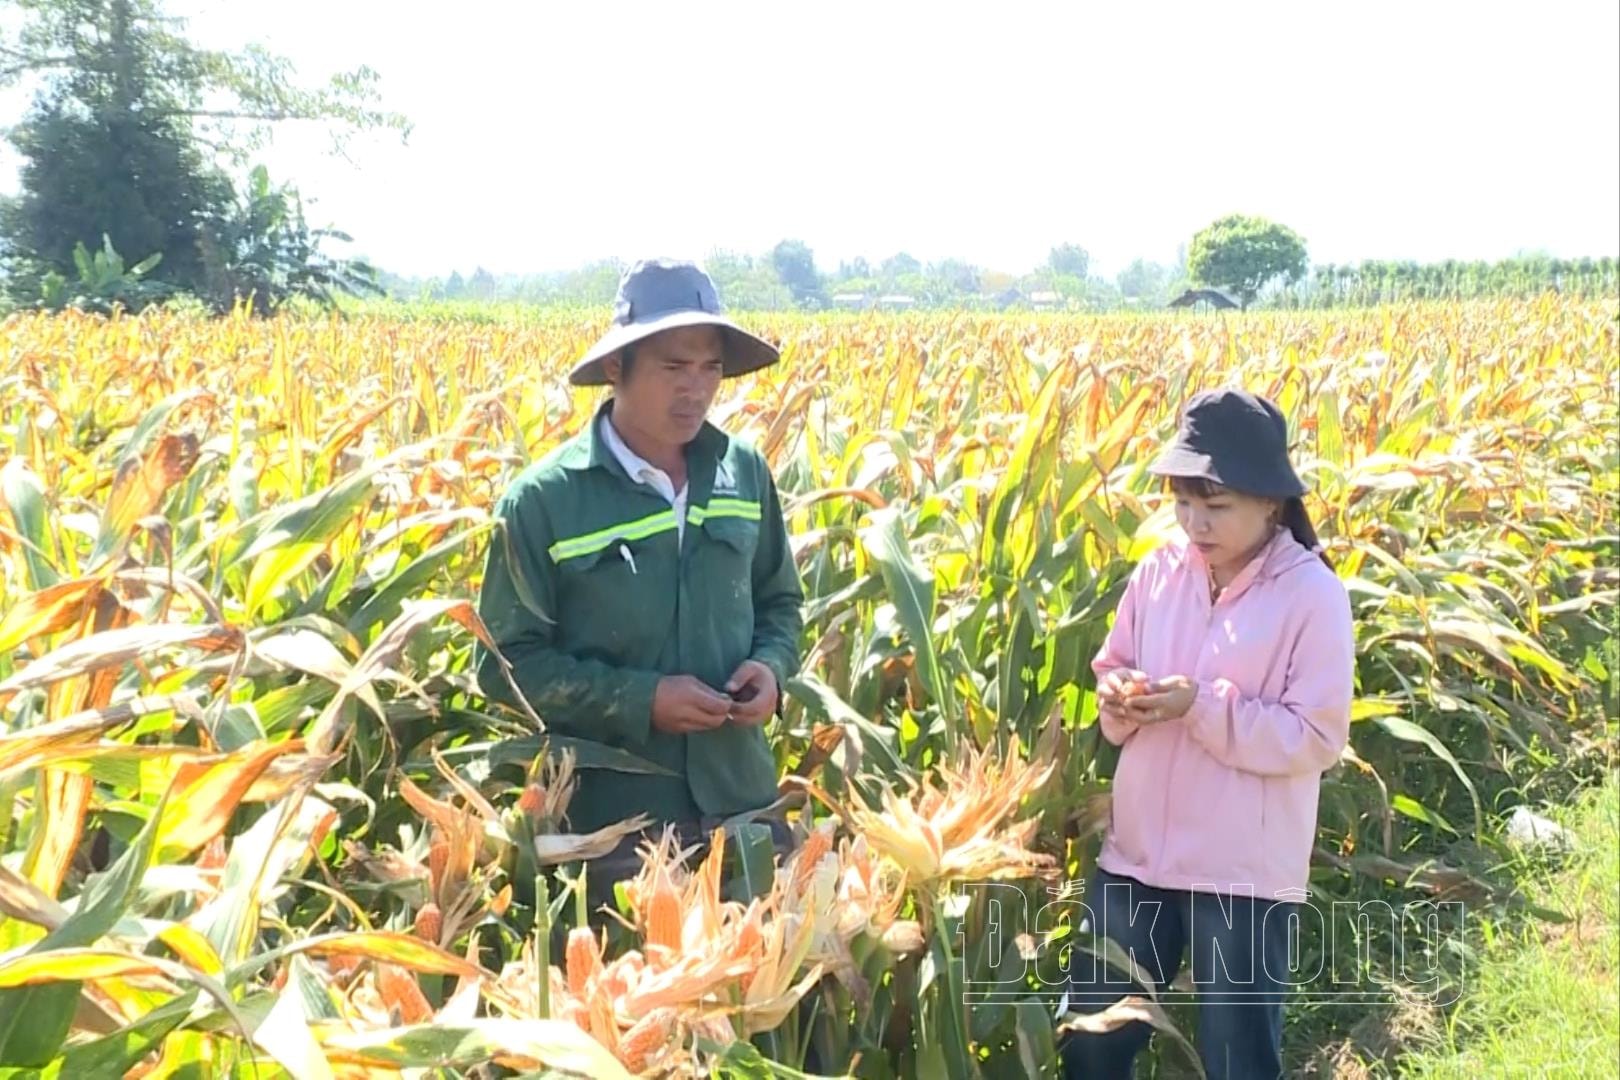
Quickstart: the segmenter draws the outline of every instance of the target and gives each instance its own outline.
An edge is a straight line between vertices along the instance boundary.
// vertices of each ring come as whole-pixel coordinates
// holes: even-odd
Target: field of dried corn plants
[[[786,347],[774,374],[726,386],[716,421],[762,446],[781,478],[808,600],[805,669],[771,735],[804,844],[784,866],[745,822],[693,869],[659,845],[621,896],[622,925],[587,927],[579,868],[604,839],[568,835],[564,818],[575,767],[653,767],[536,735],[534,719],[487,707],[470,681],[476,595],[493,502],[517,470],[583,423],[595,398],[566,389],[561,374],[599,330],[599,313],[538,315],[519,321],[14,317],[0,326],[0,1063],[72,1076],[395,1075],[415,1068],[702,1075],[1028,1076],[1050,1066],[1058,1023],[1041,979],[1055,978],[1067,947],[1100,947],[1067,924],[1011,941],[959,898],[961,883],[1003,879],[1034,894],[1087,872],[1107,815],[1111,755],[1098,738],[1088,665],[1133,562],[1174,527],[1165,500],[1143,471],[1189,393],[1233,381],[1273,396],[1291,417],[1315,515],[1359,616],[1358,695],[1350,748],[1325,779],[1314,886],[1325,899],[1460,898],[1511,905],[1499,874],[1502,816],[1517,803],[1555,796],[1613,747],[1616,713],[1617,326],[1614,305],[1549,300],[1228,317],[774,316],[755,324]],[[964,1007],[966,981],[1004,970],[1008,950],[1030,957],[1027,998]],[[1177,1020],[1147,999],[1132,1007],[1163,1027],[1176,1054]]]

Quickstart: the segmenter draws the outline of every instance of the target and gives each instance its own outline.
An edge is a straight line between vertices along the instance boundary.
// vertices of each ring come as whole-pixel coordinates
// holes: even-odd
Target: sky
[[[1056,243],[1079,242],[1107,274],[1139,256],[1169,263],[1196,230],[1228,212],[1256,213],[1285,223],[1305,237],[1313,263],[1387,259],[1503,258],[1525,249],[1572,257],[1620,251],[1620,5],[1614,1],[1319,3],[914,3],[892,0],[744,3],[354,0],[169,0],[199,40],[226,47],[258,42],[290,58],[309,81],[364,63],[380,72],[385,106],[408,115],[413,133],[360,136],[339,159],[322,131],[285,129],[257,158],[316,200],[311,217],[353,233],[358,249],[394,273],[541,272],[608,258],[765,251],[785,236],[807,241],[824,271],[860,254],[875,262],[897,251],[1017,272],[1038,265]],[[14,184],[14,155],[0,156],[0,184]]]

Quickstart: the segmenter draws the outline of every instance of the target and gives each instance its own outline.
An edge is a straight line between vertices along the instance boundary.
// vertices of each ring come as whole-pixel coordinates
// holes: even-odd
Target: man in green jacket
[[[500,500],[479,610],[512,670],[514,681],[551,732],[620,748],[669,770],[666,776],[583,768],[569,812],[570,828],[581,833],[643,813],[696,841],[727,816],[762,808],[777,798],[777,769],[761,726],[777,711],[784,684],[798,670],[802,594],[773,477],[759,452],[706,422],[721,381],[774,364],[779,352],[725,318],[709,277],[691,263],[639,262],[621,280],[612,327],[572,370],[574,385],[611,385],[612,395],[585,429],[524,471]],[[486,695],[511,702],[511,690],[487,652],[479,661],[479,682]],[[631,868],[601,865],[592,874]],[[785,826],[772,826],[784,844]]]

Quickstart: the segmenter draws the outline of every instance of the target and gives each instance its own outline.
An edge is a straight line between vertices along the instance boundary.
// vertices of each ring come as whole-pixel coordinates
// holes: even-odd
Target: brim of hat
[[[581,358],[570,374],[570,384],[581,386],[600,386],[609,384],[603,361],[624,348],[665,330],[699,326],[715,326],[722,331],[722,376],[729,379],[770,366],[779,360],[779,350],[768,342],[744,330],[726,317],[698,311],[674,312],[656,320],[626,325],[615,325]]]
[[[1291,467],[1288,468],[1286,489],[1263,491],[1250,490],[1256,485],[1246,483],[1241,480],[1223,477],[1211,457],[1183,446],[1171,446],[1149,468],[1149,474],[1169,478],[1203,479],[1233,490],[1267,498],[1291,498],[1303,496],[1308,489]]]
[[[1151,474],[1163,477],[1198,478],[1224,484],[1210,456],[1199,453],[1182,446],[1171,446],[1148,469]]]

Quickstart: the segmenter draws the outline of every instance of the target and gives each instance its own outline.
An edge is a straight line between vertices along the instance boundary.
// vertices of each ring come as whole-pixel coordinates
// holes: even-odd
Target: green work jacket
[[[650,726],[655,687],[663,675],[692,675],[719,691],[743,660],[756,659],[772,669],[780,690],[798,669],[802,592],[773,478],[758,450],[706,424],[687,449],[688,493],[684,539],[678,537],[675,512],[664,496],[627,475],[593,423],[518,476],[495,508],[500,527],[492,540],[478,608],[524,696],[552,732],[621,748],[671,771],[669,777],[583,768],[569,814],[571,828],[582,832],[644,812],[661,822],[755,810],[776,798],[777,769],[761,727],[732,724],[691,735],[668,735]],[[477,679],[486,697],[512,702],[512,693],[492,654],[480,648]]]

